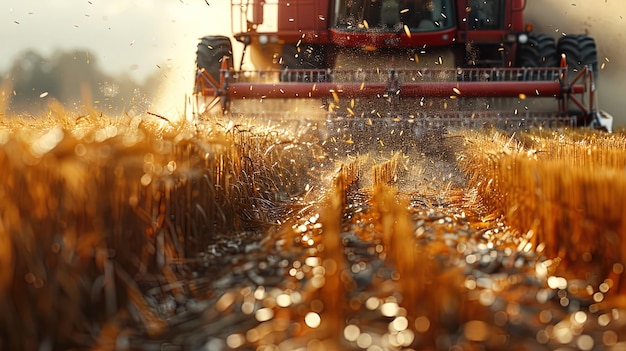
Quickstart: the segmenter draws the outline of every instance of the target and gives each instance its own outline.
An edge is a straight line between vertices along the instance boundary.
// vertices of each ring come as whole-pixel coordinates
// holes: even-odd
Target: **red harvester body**
[[[242,56],[236,70],[229,36],[204,36],[198,46],[196,92],[198,96],[210,99],[209,107],[220,105],[224,112],[230,111],[232,100],[294,99],[323,99],[327,111],[355,116],[371,114],[378,116],[433,116],[456,121],[475,118],[477,111],[488,119],[540,123],[544,125],[563,124],[583,124],[610,129],[612,118],[597,109],[595,91],[598,59],[594,40],[586,35],[570,35],[555,39],[545,34],[534,33],[524,21],[525,0],[231,0],[232,36],[243,45]],[[546,97],[557,101],[549,110],[529,102],[536,97]],[[255,69],[242,71],[241,67],[248,52]],[[493,102],[493,98],[509,98],[507,103]],[[359,114],[355,107],[355,98],[364,112]],[[482,98],[481,102],[467,102],[472,99]]]

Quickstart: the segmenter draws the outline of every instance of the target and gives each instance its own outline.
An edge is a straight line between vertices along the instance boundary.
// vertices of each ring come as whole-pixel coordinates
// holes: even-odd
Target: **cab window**
[[[435,31],[449,28],[453,26],[452,7],[449,0],[337,0],[335,7],[335,26],[344,30],[400,31],[406,26],[412,31]]]
[[[503,29],[503,22],[502,24],[504,4],[502,0],[479,0],[477,1],[472,1],[470,7],[471,7],[469,15],[469,28],[473,30],[484,30]]]

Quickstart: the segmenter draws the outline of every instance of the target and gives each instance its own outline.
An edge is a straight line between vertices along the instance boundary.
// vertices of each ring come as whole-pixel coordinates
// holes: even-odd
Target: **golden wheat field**
[[[355,149],[354,140],[328,136],[322,123],[301,121],[278,123],[247,123],[206,118],[175,123],[159,116],[105,116],[94,111],[79,116],[54,106],[41,118],[7,117],[0,122],[0,302],[0,350],[612,350],[626,349],[626,216],[626,134],[576,130],[539,130],[511,133],[488,130],[452,130],[398,149],[393,146]]]

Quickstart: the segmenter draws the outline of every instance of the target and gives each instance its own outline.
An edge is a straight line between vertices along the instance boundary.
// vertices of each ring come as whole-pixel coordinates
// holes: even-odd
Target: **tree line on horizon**
[[[50,101],[59,101],[67,110],[93,108],[104,113],[121,113],[134,108],[148,108],[151,97],[155,95],[163,77],[163,71],[156,71],[145,78],[143,82],[136,81],[128,72],[113,76],[102,71],[98,64],[98,59],[90,51],[77,49],[68,51],[58,50],[47,57],[43,56],[33,48],[23,52],[16,57],[8,71],[0,73],[0,85],[5,90],[1,101],[7,115],[32,114],[47,110]]]

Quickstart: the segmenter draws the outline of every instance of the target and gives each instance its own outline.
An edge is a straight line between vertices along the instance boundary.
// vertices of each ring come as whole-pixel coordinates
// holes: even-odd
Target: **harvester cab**
[[[390,118],[418,124],[510,127],[582,125],[611,129],[612,117],[597,108],[595,89],[599,65],[594,39],[585,35],[566,35],[556,40],[550,35],[534,32],[524,21],[525,0],[231,0],[232,37],[243,45],[242,56],[234,60],[230,36],[208,36],[201,39],[197,49],[197,69],[195,92],[205,109],[219,108],[224,113],[234,112],[249,102],[278,101],[277,111],[287,111],[296,100],[313,101],[325,114],[347,118]],[[249,62],[250,68],[243,70],[245,56]]]

